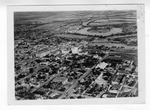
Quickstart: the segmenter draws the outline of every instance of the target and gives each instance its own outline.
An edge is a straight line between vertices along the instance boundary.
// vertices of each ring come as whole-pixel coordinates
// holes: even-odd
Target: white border
[[[133,5],[63,5],[55,6],[57,5],[49,6],[8,6],[7,15],[7,22],[8,27],[7,31],[8,37],[8,91],[8,104],[11,105],[41,105],[60,104],[60,105],[64,104],[68,105],[73,104],[140,104],[145,103],[145,59],[144,55],[145,51],[144,46],[145,42],[144,31],[144,5],[135,5],[131,4]],[[138,22],[137,21],[138,27],[138,68],[139,88],[139,97],[131,98],[115,98],[109,99],[111,98],[103,99],[74,99],[72,100],[68,99],[64,99],[58,100],[60,99],[52,100],[28,100],[24,101],[24,100],[19,101],[15,100],[14,93],[14,59],[14,39],[13,32],[14,34],[13,27],[13,12],[16,11],[85,11],[87,10],[96,11],[96,10],[100,11],[101,10],[137,10],[137,14]]]

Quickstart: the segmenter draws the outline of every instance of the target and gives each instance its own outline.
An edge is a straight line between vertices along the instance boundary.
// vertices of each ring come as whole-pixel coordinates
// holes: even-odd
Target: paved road
[[[16,63],[21,64],[26,63],[30,64],[31,62],[37,60],[35,59],[40,59],[36,57],[34,57],[34,58],[22,61]],[[57,51],[61,49],[60,48],[56,48],[56,49],[51,51],[52,54]],[[49,51],[50,51],[50,50],[49,49]]]
[[[67,95],[68,94],[70,94],[73,90],[74,87],[76,87],[79,81],[84,78],[93,71],[91,70],[94,69],[97,65],[96,63],[95,65],[84,73],[80,78],[76,80],[70,88],[66,90],[62,96],[58,98],[60,99]],[[102,63],[100,62],[108,56],[108,55],[109,54],[105,55],[103,59],[99,60],[98,64],[99,63]]]
[[[132,87],[125,85],[125,83],[126,79],[124,80],[122,81],[124,81],[119,89],[117,95],[116,96],[117,98],[122,91],[122,88],[125,87],[132,89],[131,90],[130,95],[135,89],[136,91],[136,87],[138,83],[138,81],[136,81],[135,85]]]
[[[77,85],[79,81],[88,75],[92,70],[91,68],[90,70],[89,70],[82,75],[79,79],[77,79],[69,89],[68,88],[60,98],[59,96],[59,99],[63,98],[66,94],[70,94],[73,90],[73,88]],[[93,68],[95,67],[94,65]]]
[[[65,94],[70,94],[73,90],[73,88],[77,85],[80,80],[84,78],[89,74],[91,73],[92,69],[94,69],[95,68],[97,64],[95,65],[83,74],[80,78],[76,80],[70,88],[66,90],[60,98],[64,98],[63,97],[67,95]],[[42,87],[48,83],[63,72],[66,70],[63,71],[59,73],[54,76],[53,76],[42,84],[37,88],[35,88],[30,92],[34,92]],[[16,83],[20,82],[26,79],[26,78],[30,78],[31,76],[35,74],[43,67],[44,67],[46,66],[39,67],[38,65],[38,69],[33,73],[17,81]],[[99,63],[108,56],[107,54],[104,58],[99,61]],[[34,60],[33,58],[32,61]],[[58,50],[57,48],[56,50]]]
[[[45,67],[46,66],[42,66],[40,65],[39,67],[39,64],[34,65],[36,66],[36,71],[31,74],[30,74],[19,80],[15,82],[15,84],[24,80],[28,78],[29,78],[35,74],[41,69]],[[35,57],[35,58],[30,59],[20,62],[17,63],[19,64],[26,63],[30,64],[31,62],[37,60],[35,59],[39,59]],[[61,49],[59,48],[58,48],[54,50],[50,53],[53,53]],[[22,74],[21,72],[20,74]]]
[[[137,55],[137,52],[131,52],[133,53],[129,52],[131,53],[118,52],[109,52],[109,54],[113,54],[124,53],[125,55],[129,55],[127,54],[132,55]]]
[[[17,84],[19,82],[21,82],[26,79],[29,78],[34,75],[37,74],[38,71],[45,67],[46,66],[37,66],[35,70],[36,71],[32,73],[17,81],[14,83]]]
[[[34,92],[42,87],[47,84],[56,77],[60,75],[60,74],[68,69],[67,67],[66,69],[55,75],[51,77],[49,78],[51,79],[49,79],[42,84],[37,88],[35,88],[30,92]]]

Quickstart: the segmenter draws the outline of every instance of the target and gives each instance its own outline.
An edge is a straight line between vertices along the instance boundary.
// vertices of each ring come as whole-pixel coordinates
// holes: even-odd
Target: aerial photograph
[[[137,10],[98,10],[96,11],[27,11],[18,11],[14,12],[14,82],[15,80],[14,87],[15,94],[14,95],[16,100],[40,100],[69,99],[71,100],[78,99],[111,98],[125,98],[138,97],[138,51],[137,14]]]

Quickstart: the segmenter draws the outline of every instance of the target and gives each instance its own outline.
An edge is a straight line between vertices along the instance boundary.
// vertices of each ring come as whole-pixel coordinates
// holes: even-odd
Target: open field
[[[59,34],[61,35],[56,35],[54,36],[66,38],[77,39],[83,39],[87,38],[87,36],[77,35],[65,34]]]

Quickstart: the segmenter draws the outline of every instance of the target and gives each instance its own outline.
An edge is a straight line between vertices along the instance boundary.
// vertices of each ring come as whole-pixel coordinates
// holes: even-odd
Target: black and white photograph
[[[13,56],[14,60],[13,71],[14,69],[13,78],[14,82],[13,82],[14,96],[16,101],[29,100],[56,100],[60,99],[63,100],[70,99],[68,100],[93,99],[125,99],[138,98],[140,90],[139,87],[139,73],[139,61],[139,38],[138,31],[139,27],[138,23],[139,19],[137,9],[112,9],[114,8],[101,9],[79,8],[76,11],[76,6],[74,6],[75,10],[37,10],[16,10],[12,12],[13,20],[12,18],[13,38]],[[101,7],[100,5],[95,7]]]

